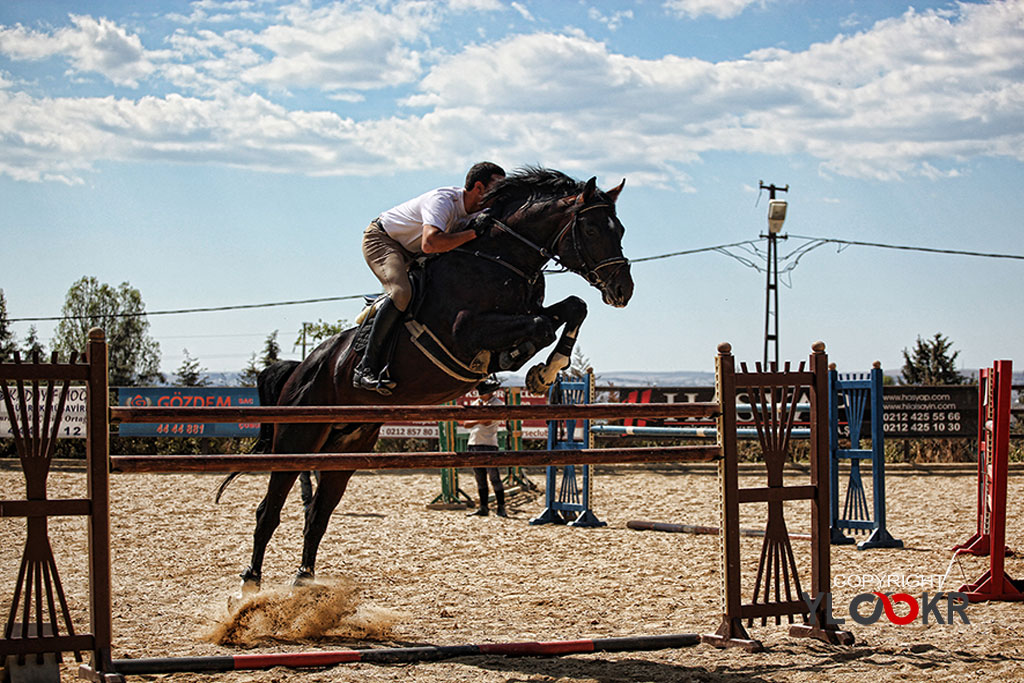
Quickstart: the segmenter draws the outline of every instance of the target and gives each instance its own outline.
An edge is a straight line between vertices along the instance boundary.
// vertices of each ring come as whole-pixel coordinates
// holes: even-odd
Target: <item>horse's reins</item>
[[[553,239],[547,248],[540,246],[497,219],[491,219],[496,228],[516,238],[544,257],[545,261],[553,260],[564,269],[581,275],[593,285],[600,286],[605,283],[599,271],[609,266],[629,264],[627,258],[620,256],[611,257],[588,267],[586,253],[580,246],[576,228],[579,215],[596,208],[611,208],[609,203],[597,203],[582,208],[575,212]],[[588,270],[584,271],[568,267],[557,254],[558,246],[568,233],[573,235],[572,246],[580,262]],[[530,277],[517,267],[496,256],[477,251],[468,252],[496,263],[505,267],[532,283],[538,275]]]

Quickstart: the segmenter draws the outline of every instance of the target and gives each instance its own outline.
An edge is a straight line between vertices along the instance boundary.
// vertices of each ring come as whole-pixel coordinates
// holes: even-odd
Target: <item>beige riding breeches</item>
[[[412,289],[408,274],[408,267],[414,259],[413,255],[385,232],[379,221],[375,219],[369,225],[364,232],[362,243],[362,252],[369,267],[383,285],[385,292],[399,310],[404,311],[408,308],[412,294]]]

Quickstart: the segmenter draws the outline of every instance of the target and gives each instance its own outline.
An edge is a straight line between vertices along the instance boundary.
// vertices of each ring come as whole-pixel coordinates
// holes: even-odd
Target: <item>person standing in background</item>
[[[494,491],[497,516],[508,517],[505,506],[505,494],[500,472],[498,467],[473,467],[479,498],[479,505],[473,516],[489,516],[488,489],[488,478]],[[491,451],[498,451],[498,439],[499,421],[466,421],[462,424],[471,430],[467,447],[470,452]],[[501,386],[497,378],[489,377],[479,384],[477,388],[479,396],[475,404],[482,405],[503,405],[503,401],[498,397],[496,390]]]

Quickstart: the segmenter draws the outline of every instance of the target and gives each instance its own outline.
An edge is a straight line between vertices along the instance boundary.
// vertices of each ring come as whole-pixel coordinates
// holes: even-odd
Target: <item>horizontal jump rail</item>
[[[684,533],[696,535],[721,535],[720,527],[714,526],[697,525],[657,522],[638,520],[631,520],[627,522],[627,528],[639,531],[657,531],[671,533]],[[742,527],[738,530],[741,536],[758,537],[763,537],[765,533],[764,529],[746,528]],[[812,534],[796,533],[789,532],[788,535],[790,539],[801,540],[812,540]]]
[[[637,419],[678,418],[716,418],[719,413],[718,403],[636,404],[623,403],[531,405],[425,406],[421,405],[331,406],[168,407],[162,406],[133,407],[117,406],[109,409],[110,422],[115,423],[172,423],[193,422],[216,423],[380,423],[402,421],[596,419],[630,418]]]
[[[717,445],[603,449],[520,451],[418,452],[395,454],[380,453],[205,455],[119,455],[110,457],[111,471],[117,473],[235,472],[239,471],[260,472],[322,470],[379,470],[466,467],[541,466],[576,464],[626,464],[656,462],[710,462],[720,459],[721,451]]]
[[[638,437],[710,438],[717,438],[717,427],[665,427],[643,426],[597,425],[591,427],[591,432],[598,435]],[[753,427],[746,428],[742,427],[735,430],[737,437],[743,439],[753,439],[758,438],[758,430]],[[810,428],[793,428],[790,434],[793,438],[806,439],[810,437]]]
[[[410,647],[288,653],[279,653],[112,660],[114,670],[121,675],[146,675],[178,673],[227,672],[225,671],[268,669],[273,667],[308,668],[327,667],[345,663],[408,663],[422,661],[437,661],[462,657],[488,655],[521,656],[558,656],[583,653],[645,651],[695,646],[701,642],[697,634],[673,634],[596,639],[437,646],[433,645]]]

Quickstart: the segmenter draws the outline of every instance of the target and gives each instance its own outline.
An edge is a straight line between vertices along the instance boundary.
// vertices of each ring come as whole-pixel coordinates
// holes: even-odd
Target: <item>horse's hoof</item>
[[[315,576],[314,571],[310,568],[302,567],[296,574],[293,584],[294,587],[300,587],[312,585],[315,583]]]
[[[240,576],[243,580],[241,592],[243,598],[253,594],[259,592],[261,585],[261,575],[250,568],[245,570]]]
[[[536,394],[542,394],[546,392],[551,383],[545,383],[543,377],[544,364],[537,364],[528,371],[526,379],[526,386],[529,391]]]

